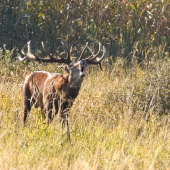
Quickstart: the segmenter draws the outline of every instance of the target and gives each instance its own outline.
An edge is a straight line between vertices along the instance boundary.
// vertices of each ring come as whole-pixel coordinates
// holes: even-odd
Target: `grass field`
[[[168,58],[160,59],[158,57],[149,62],[145,61],[141,64],[134,62],[129,66],[125,60],[118,58],[114,64],[107,64],[103,72],[96,67],[92,67],[88,70],[79,95],[69,113],[69,122],[71,134],[71,143],[67,142],[66,128],[63,133],[57,115],[48,128],[45,122],[42,122],[41,117],[40,110],[32,108],[26,127],[23,127],[23,100],[22,87],[25,75],[35,70],[44,70],[61,72],[62,71],[53,64],[45,65],[30,62],[28,65],[16,62],[1,62],[0,77],[0,169],[33,169],[38,170],[49,169],[74,169],[87,170],[118,169],[122,170],[133,169],[140,170],[170,169],[170,116],[169,112],[170,106],[170,63]]]

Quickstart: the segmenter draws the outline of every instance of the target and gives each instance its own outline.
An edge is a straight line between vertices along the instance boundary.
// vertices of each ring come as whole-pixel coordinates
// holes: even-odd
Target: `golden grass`
[[[30,63],[26,70],[24,65],[20,64],[17,68],[17,63],[9,64],[5,67],[1,63],[0,98],[0,169],[33,169],[37,170],[50,169],[78,169],[82,170],[113,169],[151,169],[170,169],[170,127],[169,123],[170,119],[168,112],[165,107],[166,115],[161,112],[162,116],[158,114],[158,108],[162,108],[163,103],[159,102],[158,97],[161,93],[167,98],[169,87],[165,80],[156,75],[163,75],[168,78],[168,62],[161,61],[162,66],[153,66],[149,69],[143,68],[135,65],[129,69],[118,60],[117,62],[103,72],[90,68],[84,81],[79,95],[69,113],[69,120],[71,135],[71,144],[67,140],[66,130],[62,133],[61,125],[58,120],[57,115],[47,130],[47,125],[41,121],[40,110],[33,108],[29,116],[27,126],[23,129],[23,105],[22,86],[25,75],[31,71],[38,70],[44,70],[55,71],[54,65],[41,65]],[[159,88],[164,87],[165,91],[155,90]],[[166,87],[161,84],[167,84],[167,89]],[[157,86],[153,87],[156,82]],[[157,73],[153,70],[157,69]]]

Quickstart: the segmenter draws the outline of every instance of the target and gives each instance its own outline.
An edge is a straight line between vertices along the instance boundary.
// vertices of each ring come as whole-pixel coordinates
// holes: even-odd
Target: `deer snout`
[[[85,72],[80,72],[80,77],[85,77]]]

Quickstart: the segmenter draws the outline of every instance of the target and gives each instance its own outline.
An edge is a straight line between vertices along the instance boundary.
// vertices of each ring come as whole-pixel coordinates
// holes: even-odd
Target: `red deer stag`
[[[30,74],[25,80],[23,89],[24,91],[24,126],[26,123],[27,115],[33,105],[36,108],[40,107],[42,111],[42,116],[43,118],[47,117],[47,124],[49,125],[53,118],[52,113],[53,108],[56,114],[59,112],[63,121],[62,125],[66,120],[67,128],[67,136],[70,140],[70,136],[68,122],[68,117],[67,113],[69,109],[72,105],[79,92],[83,79],[85,75],[85,71],[88,65],[93,64],[99,64],[101,69],[101,62],[104,58],[106,54],[105,48],[103,45],[103,54],[100,59],[96,60],[97,57],[101,51],[101,43],[99,43],[99,50],[96,55],[92,51],[88,46],[87,42],[77,62],[72,62],[70,58],[70,52],[65,42],[62,39],[61,41],[66,50],[66,56],[65,58],[60,55],[59,54],[59,58],[56,58],[49,53],[44,46],[43,42],[42,45],[45,52],[49,57],[47,58],[41,58],[34,53],[31,48],[31,41],[28,42],[28,51],[27,55],[23,50],[22,52],[25,58],[19,57],[20,61],[23,61],[29,59],[33,59],[42,62],[50,62],[63,63],[67,65],[64,69],[66,73],[62,74],[56,73],[51,73],[44,71],[36,71]],[[87,47],[90,50],[92,54],[89,58],[83,59],[84,53]],[[46,112],[46,117],[45,115]]]

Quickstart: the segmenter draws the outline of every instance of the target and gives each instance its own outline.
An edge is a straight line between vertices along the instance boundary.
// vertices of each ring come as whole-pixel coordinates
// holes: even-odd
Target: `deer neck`
[[[66,86],[64,87],[68,90],[65,91],[67,91],[67,95],[68,95],[73,98],[76,98],[79,92],[83,79],[83,77],[81,77],[78,79],[75,78],[77,77],[73,77],[69,74],[65,74],[63,75],[66,79],[67,77],[68,82]]]
[[[80,89],[81,85],[83,81],[83,77],[81,77],[77,74],[78,75],[74,74],[69,74],[68,77],[68,84],[70,88],[75,89]]]

